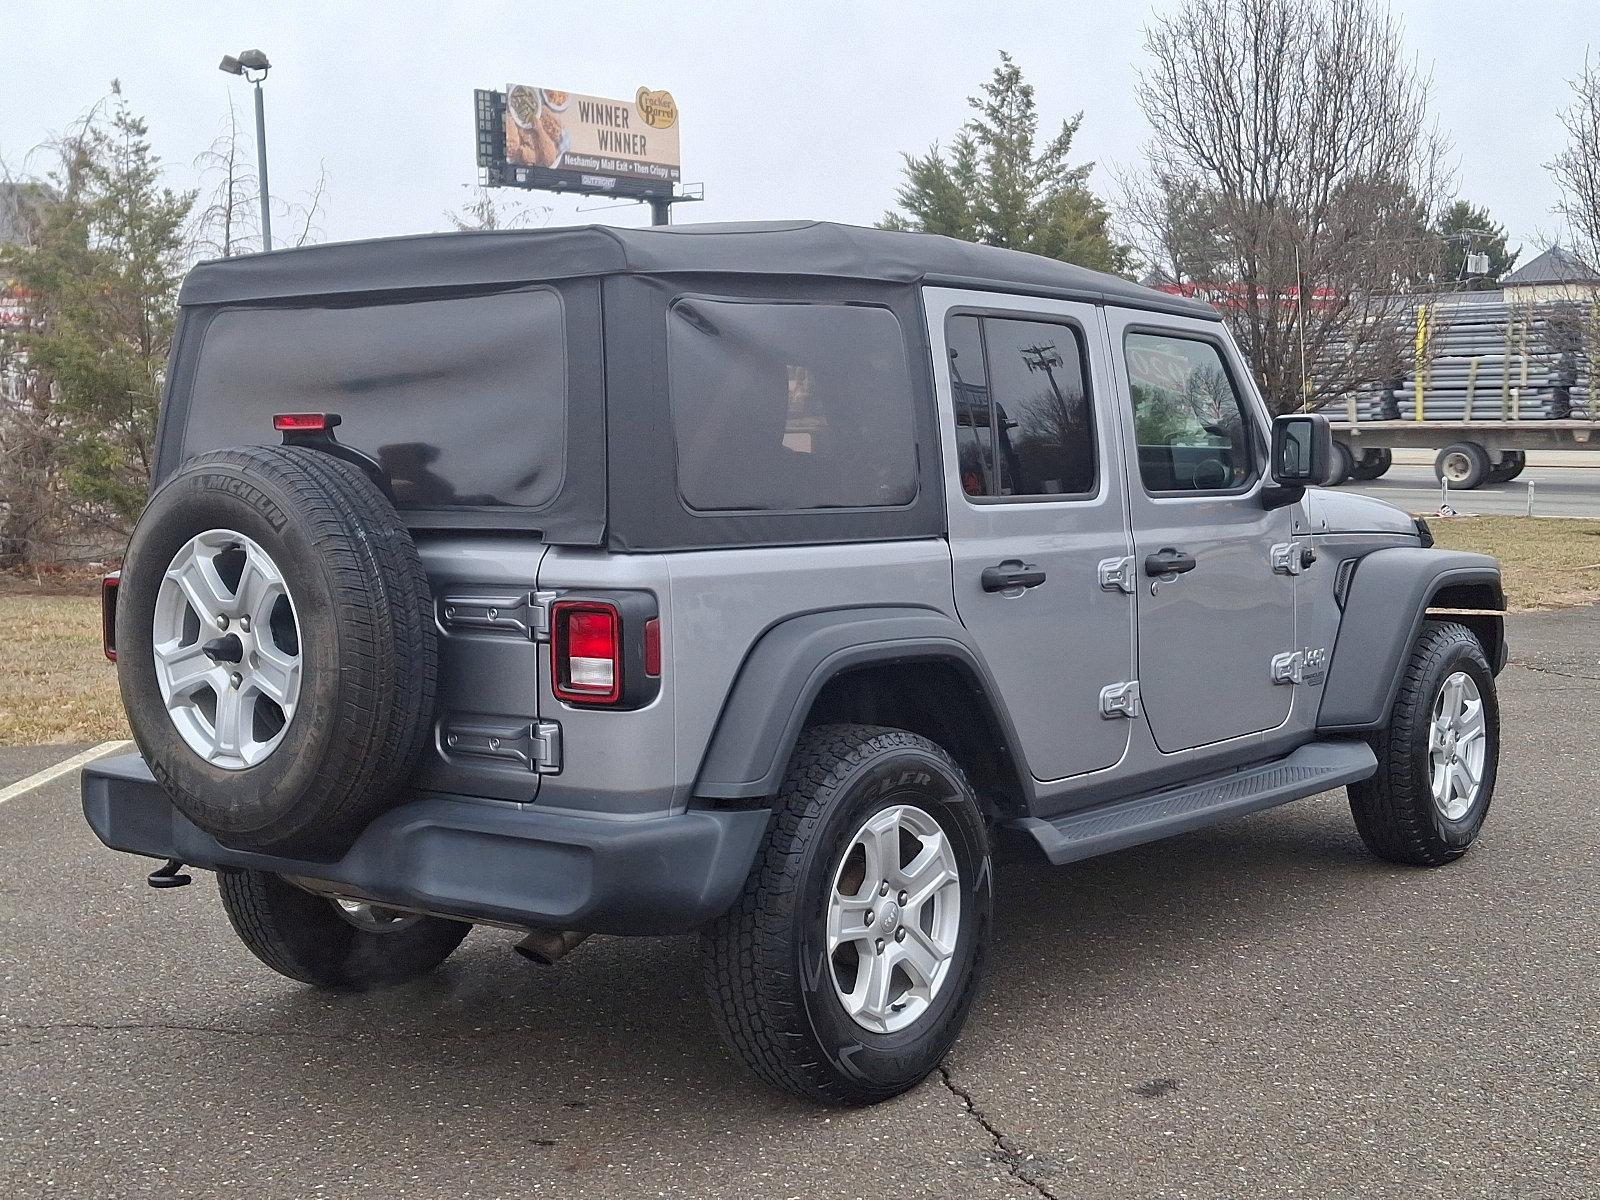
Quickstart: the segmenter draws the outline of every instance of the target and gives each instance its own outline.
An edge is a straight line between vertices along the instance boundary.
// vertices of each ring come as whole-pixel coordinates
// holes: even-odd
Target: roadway
[[[1479,845],[1460,863],[1432,872],[1388,866],[1366,855],[1336,794],[1059,871],[1026,864],[1002,868],[988,983],[944,1074],[873,1110],[826,1111],[768,1092],[722,1050],[703,1006],[690,939],[593,939],[555,968],[535,968],[512,954],[513,933],[480,928],[436,976],[390,993],[328,998],[268,973],[232,937],[209,877],[167,893],[143,886],[147,864],[104,850],[83,824],[71,775],[0,802],[0,842],[9,853],[0,902],[0,1193],[10,1197],[475,1197],[479,1196],[950,1197],[1590,1197],[1600,1194],[1600,859],[1594,764],[1584,736],[1600,706],[1599,609],[1512,617],[1513,661],[1502,677],[1505,741],[1498,796]],[[0,790],[77,749],[0,750]]]
[[[1504,484],[1487,484],[1471,491],[1453,490],[1450,495],[1450,506],[1463,514],[1488,515],[1526,515],[1530,480],[1534,486],[1533,513],[1537,516],[1600,518],[1600,454],[1596,454],[1594,467],[1529,467],[1516,479]],[[1341,489],[1374,496],[1412,512],[1433,512],[1440,504],[1440,488],[1430,465],[1395,463],[1385,475],[1374,481],[1345,483]]]

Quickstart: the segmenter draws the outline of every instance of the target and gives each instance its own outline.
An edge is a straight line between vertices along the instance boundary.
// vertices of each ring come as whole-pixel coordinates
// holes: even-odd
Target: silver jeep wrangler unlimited
[[[586,935],[698,932],[712,1007],[733,1050],[772,1084],[824,1101],[877,1101],[914,1085],[941,1061],[971,1008],[990,935],[993,847],[1008,840],[1064,864],[1343,786],[1362,839],[1383,859],[1437,867],[1469,849],[1491,804],[1499,746],[1495,677],[1505,661],[1500,574],[1493,559],[1433,549],[1426,525],[1381,503],[1322,491],[1332,447],[1321,416],[1269,417],[1231,340],[1211,309],[1051,260],[924,235],[800,223],[452,234],[299,249],[202,264],[187,279],[159,437],[158,480],[108,604],[107,629],[139,752],[84,771],[85,816],[108,847],[167,860],[150,882],[175,887],[186,864],[217,872],[224,909],[247,947],[276,972],[319,987],[356,990],[408,980],[441,964],[475,922],[527,930],[526,952],[554,959]]]

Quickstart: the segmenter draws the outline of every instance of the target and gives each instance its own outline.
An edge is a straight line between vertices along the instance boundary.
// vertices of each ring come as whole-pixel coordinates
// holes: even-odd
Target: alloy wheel
[[[959,869],[953,846],[937,820],[922,808],[901,804],[874,813],[853,836],[834,875],[827,906],[827,949],[832,982],[841,1005],[856,1023],[876,1033],[893,1033],[909,1026],[922,1016],[945,984],[955,955],[961,915]]]
[[[1435,805],[1447,820],[1458,821],[1466,816],[1481,794],[1487,745],[1484,703],[1477,684],[1468,673],[1457,671],[1446,678],[1435,701],[1429,732],[1430,781]]]
[[[302,669],[300,627],[293,600],[279,568],[258,543],[232,530],[212,529],[192,538],[175,554],[159,586],[154,612],[153,647],[156,677],[169,717],[189,748],[211,765],[227,770],[240,770],[257,765],[275,750],[297,713]]]

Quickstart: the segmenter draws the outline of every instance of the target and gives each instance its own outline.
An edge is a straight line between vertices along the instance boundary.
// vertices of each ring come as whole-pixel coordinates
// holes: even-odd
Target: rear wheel
[[[1487,450],[1477,443],[1461,442],[1449,445],[1440,451],[1435,460],[1435,473],[1438,480],[1449,483],[1450,487],[1465,490],[1477,488],[1488,480],[1492,464]]]
[[[1496,778],[1499,744],[1498,704],[1494,677],[1480,643],[1466,627],[1452,622],[1427,621],[1404,670],[1388,726],[1373,741],[1379,767],[1374,777],[1348,787],[1350,805],[1359,833],[1370,851],[1391,862],[1436,867],[1460,857],[1476,839],[1491,803]]]
[[[1522,451],[1506,451],[1500,461],[1492,466],[1487,481],[1491,483],[1503,483],[1511,481],[1522,473],[1526,465],[1526,454]]]
[[[1388,449],[1366,450],[1359,458],[1355,459],[1350,478],[1360,481],[1369,481],[1377,479],[1386,473],[1392,465],[1392,451]]]
[[[886,1099],[915,1085],[936,1067],[960,1032],[974,997],[989,929],[992,894],[987,832],[973,795],[959,767],[932,741],[898,729],[836,724],[807,730],[797,747],[775,806],[764,847],[740,900],[701,937],[705,981],[728,1044],[757,1074],[777,1087],[824,1102],[866,1103]]]
[[[327,990],[360,991],[396,985],[423,975],[443,963],[471,929],[469,924],[396,910],[362,901],[327,898],[304,890],[275,875],[260,871],[223,869],[217,873],[224,908],[239,938],[260,961],[283,976]]]

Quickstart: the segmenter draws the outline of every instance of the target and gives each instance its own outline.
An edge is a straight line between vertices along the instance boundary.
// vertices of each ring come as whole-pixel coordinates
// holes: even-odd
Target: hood
[[[1358,494],[1311,487],[1307,492],[1304,500],[1312,531],[1322,533],[1394,533],[1416,537],[1418,530],[1412,515],[1386,502]]]

